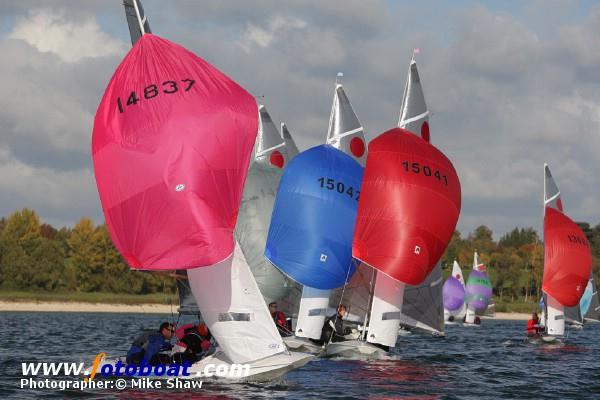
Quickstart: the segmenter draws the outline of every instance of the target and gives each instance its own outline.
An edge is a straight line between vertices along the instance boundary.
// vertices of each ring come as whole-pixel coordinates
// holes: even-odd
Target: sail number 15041
[[[445,186],[448,186],[448,180],[447,176],[443,174],[438,170],[430,167],[426,165],[416,162],[403,161],[402,164],[406,172],[411,172],[417,174],[422,174],[428,177],[432,177],[444,183]]]

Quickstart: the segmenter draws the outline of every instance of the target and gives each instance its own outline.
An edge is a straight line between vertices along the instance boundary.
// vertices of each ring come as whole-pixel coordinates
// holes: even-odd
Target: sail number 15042
[[[417,174],[422,174],[428,177],[432,177],[444,183],[445,186],[448,186],[448,180],[447,176],[443,174],[438,170],[430,167],[426,165],[416,162],[403,161],[402,164],[406,172],[411,172]]]
[[[353,198],[358,201],[360,194],[360,190],[357,190],[351,186],[345,184],[344,182],[338,181],[332,178],[328,178],[320,177],[318,179],[321,188],[327,189],[329,190],[338,192],[339,194],[343,194],[347,195],[351,198]]]

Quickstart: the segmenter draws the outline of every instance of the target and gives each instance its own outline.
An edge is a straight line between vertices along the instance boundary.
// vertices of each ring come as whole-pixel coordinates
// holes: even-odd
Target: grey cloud
[[[600,169],[597,155],[600,150],[600,96],[598,74],[600,70],[600,43],[594,40],[599,34],[600,8],[594,8],[582,22],[562,19],[559,12],[548,12],[552,30],[543,19],[492,12],[484,7],[453,9],[436,31],[435,21],[423,20],[424,6],[355,1],[323,2],[173,2],[165,12],[163,1],[143,1],[153,32],[188,47],[242,84],[255,95],[261,95],[275,121],[286,121],[301,149],[324,142],[336,73],[344,71],[343,84],[370,138],[396,125],[403,87],[412,47],[422,47],[417,60],[427,102],[431,109],[432,141],[453,160],[463,185],[463,207],[459,228],[464,234],[484,223],[498,235],[516,226],[541,226],[542,163],[549,162],[564,196],[567,209],[574,219],[598,223],[597,208],[600,191],[595,171]],[[92,118],[104,88],[119,60],[115,57],[82,61],[69,68],[20,45],[2,42],[0,50],[11,55],[13,66],[0,66],[0,76],[15,92],[21,89],[11,81],[19,81],[25,73],[48,93],[57,92],[54,101],[67,101],[81,116],[65,128],[67,137],[76,138],[63,150],[52,139],[57,131],[56,108],[39,107],[39,121],[26,121],[15,109],[0,107],[1,130],[14,131],[19,125],[35,131],[6,139],[12,152],[28,164],[60,171],[86,171]],[[83,2],[76,5],[74,15],[102,14],[111,36],[127,39],[127,28],[121,8],[101,2]],[[93,179],[81,195],[90,202],[87,208],[69,210],[60,202],[45,211],[47,218],[73,221],[85,214],[100,215]],[[267,46],[250,46],[248,53],[240,45],[247,36],[249,23],[270,33],[268,24],[277,17],[306,24],[275,31]],[[0,6],[0,13],[25,13],[27,8]],[[35,139],[47,150],[25,151]],[[53,2],[56,7],[72,6],[73,2]],[[569,10],[569,4],[560,4],[556,8]]]

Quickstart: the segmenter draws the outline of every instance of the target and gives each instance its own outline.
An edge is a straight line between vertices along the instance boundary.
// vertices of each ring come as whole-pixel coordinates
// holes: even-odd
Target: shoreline
[[[122,304],[100,303],[76,302],[67,302],[61,301],[57,302],[45,301],[0,301],[0,312],[10,311],[15,312],[73,312],[132,313],[166,314],[177,313],[178,305],[152,304]]]
[[[530,319],[531,315],[530,313],[507,312],[506,312],[496,312],[494,318],[491,319],[504,320],[513,320],[526,321]]]
[[[100,303],[76,302],[66,302],[62,301],[58,302],[44,301],[0,301],[0,312],[10,311],[15,312],[93,312],[116,313],[137,313],[166,314],[177,313],[178,305],[152,304],[122,304]],[[504,312],[497,312],[493,319],[502,320],[529,320],[530,314],[526,313]]]

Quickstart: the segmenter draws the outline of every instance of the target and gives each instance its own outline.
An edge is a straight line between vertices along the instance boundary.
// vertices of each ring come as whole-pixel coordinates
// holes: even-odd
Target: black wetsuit
[[[195,327],[185,330],[185,334],[181,340],[187,347],[185,352],[179,353],[176,354],[176,361],[182,363],[187,361],[193,364],[194,363],[199,360],[205,355],[208,354],[209,350],[205,351],[202,348],[202,343],[205,341],[210,340],[209,337],[201,336]]]
[[[346,340],[344,336],[344,330],[342,316],[336,314],[326,319],[322,330],[320,339],[317,341],[312,341],[321,345],[330,342],[338,342]]]

